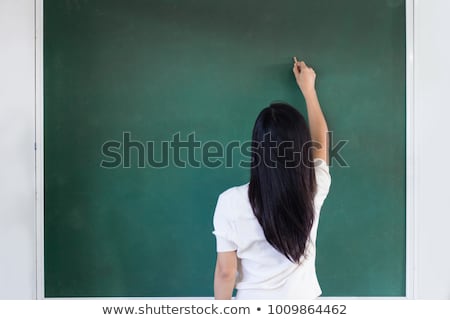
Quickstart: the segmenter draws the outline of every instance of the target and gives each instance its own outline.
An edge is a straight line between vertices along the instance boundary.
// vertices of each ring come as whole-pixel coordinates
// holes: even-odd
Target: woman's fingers
[[[293,69],[294,74],[298,75],[300,72],[300,67],[298,63],[299,62],[295,63],[294,62]]]
[[[315,73],[314,69],[309,66],[302,60],[303,61],[298,61],[297,57],[293,57],[294,64],[293,67],[293,72],[297,75],[299,75],[302,71],[303,70],[307,71],[306,70],[310,71],[315,74]]]
[[[301,61],[299,62],[296,57],[293,57],[294,63],[294,69],[297,68],[298,68],[299,72],[300,71],[303,69],[309,68],[304,61]]]

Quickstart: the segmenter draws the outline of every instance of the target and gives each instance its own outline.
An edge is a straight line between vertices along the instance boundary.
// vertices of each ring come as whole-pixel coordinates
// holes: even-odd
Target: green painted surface
[[[212,296],[215,255],[215,240],[212,234],[212,217],[217,195],[228,187],[248,182],[248,169],[238,167],[239,160],[249,160],[235,150],[232,168],[177,168],[172,164],[165,169],[138,168],[136,150],[131,153],[131,168],[103,169],[99,164],[107,158],[100,151],[107,140],[122,140],[122,132],[130,132],[133,140],[162,142],[178,132],[183,140],[193,131],[199,141],[216,140],[224,143],[249,140],[253,123],[259,111],[273,100],[288,101],[305,114],[305,105],[291,74],[291,56],[296,55],[311,64],[318,74],[317,86],[322,105],[335,141],[349,140],[341,154],[351,167],[343,168],[333,162],[331,191],[322,210],[318,239],[317,273],[325,296],[403,296],[405,292],[405,7],[403,1],[358,0],[198,1],[88,0],[44,0],[45,138],[45,292],[47,297],[119,296]]]

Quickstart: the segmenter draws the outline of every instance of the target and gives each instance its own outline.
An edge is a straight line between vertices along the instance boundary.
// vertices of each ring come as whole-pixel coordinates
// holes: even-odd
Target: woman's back
[[[321,206],[328,193],[331,180],[327,164],[318,158],[315,162],[315,171],[317,186],[317,192],[314,199],[315,213],[315,218],[305,253],[299,264],[293,262],[277,250],[267,241],[262,228],[254,214],[248,198],[248,184],[231,188],[222,193],[219,197],[214,215],[214,233],[217,238],[217,252],[224,252],[236,250],[238,261],[237,271],[238,275],[236,279],[237,299],[274,299],[278,298],[289,299],[306,299],[315,298],[322,293],[315,273],[315,261],[316,251],[315,246],[317,230]]]

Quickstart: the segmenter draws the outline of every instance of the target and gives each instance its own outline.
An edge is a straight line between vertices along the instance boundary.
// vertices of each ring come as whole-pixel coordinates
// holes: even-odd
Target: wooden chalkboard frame
[[[417,156],[415,150],[414,133],[415,127],[414,98],[415,100],[414,89],[414,16],[415,0],[405,0],[406,32],[406,275],[406,294],[404,298],[413,299],[417,296],[417,291],[416,250],[415,240],[416,236],[416,212],[414,199],[416,195],[415,188],[416,182],[414,178],[416,173],[415,164]],[[44,169],[44,103],[43,52],[43,41],[44,37],[43,28],[43,0],[35,0],[35,117],[35,149],[36,153],[35,164],[36,183],[35,187],[36,247],[35,267],[36,273],[36,299],[45,299],[44,276]],[[358,297],[339,297],[341,299]],[[183,297],[176,297],[176,299],[183,299]],[[156,297],[149,299],[160,299]]]

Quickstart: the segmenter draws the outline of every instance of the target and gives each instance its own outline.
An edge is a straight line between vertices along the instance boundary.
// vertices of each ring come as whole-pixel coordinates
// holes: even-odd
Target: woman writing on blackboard
[[[327,124],[321,110],[315,88],[315,71],[303,62],[299,62],[294,58],[293,74],[306,102],[309,124],[309,129],[303,116],[295,109],[287,104],[275,103],[262,110],[255,122],[252,137],[252,163],[249,183],[228,189],[219,196],[214,215],[214,231],[217,247],[217,259],[214,280],[214,294],[216,299],[231,299],[234,287],[237,289],[236,299],[313,299],[322,294],[316,275],[315,264],[315,248],[320,209],[328,193],[331,181],[328,166]]]

